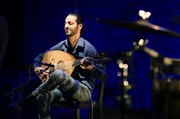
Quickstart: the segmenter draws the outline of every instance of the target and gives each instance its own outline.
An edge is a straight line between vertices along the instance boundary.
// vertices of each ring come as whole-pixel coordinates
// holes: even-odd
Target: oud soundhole
[[[63,70],[65,69],[65,65],[64,61],[61,60],[57,62],[56,69]]]

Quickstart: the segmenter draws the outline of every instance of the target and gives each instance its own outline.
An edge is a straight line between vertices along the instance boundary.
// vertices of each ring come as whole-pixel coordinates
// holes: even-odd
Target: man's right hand
[[[49,69],[47,69],[44,67],[35,67],[34,70],[35,73],[38,74],[38,75],[40,79],[40,81],[41,79],[43,83],[44,81],[43,82],[44,78],[46,78],[49,74]]]

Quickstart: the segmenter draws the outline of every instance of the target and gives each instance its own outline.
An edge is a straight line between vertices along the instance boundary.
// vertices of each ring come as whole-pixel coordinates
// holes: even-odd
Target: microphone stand
[[[21,118],[22,112],[22,108],[21,110],[23,103],[24,99],[23,96],[24,92],[24,88],[28,86],[31,80],[30,78],[29,80],[25,82],[20,84],[19,86],[15,88],[4,96],[11,96],[11,102],[13,98],[13,97],[15,94],[15,93],[19,91],[20,93],[20,100],[16,106],[18,107],[16,107],[18,110],[18,118],[21,119],[22,117]],[[13,101],[12,104],[10,105],[13,105]]]
[[[13,97],[15,94],[15,93],[19,91],[20,95],[20,100],[16,106],[18,107],[16,107],[18,110],[18,119],[23,119],[22,116],[22,107],[24,103],[24,100],[28,99],[27,98],[26,96],[24,99],[23,94],[24,96],[24,88],[26,88],[29,84],[31,82],[32,78],[31,78],[25,82],[21,83],[18,87],[14,88],[13,90],[6,94],[4,95],[7,96],[11,96],[11,102],[13,98]],[[38,75],[42,74],[44,72],[50,68],[48,67],[53,67],[52,66],[54,67],[54,65],[46,63],[47,64],[42,64],[47,66],[47,68],[43,69],[45,70],[39,71],[41,72],[36,75]],[[13,105],[12,103],[11,106]]]

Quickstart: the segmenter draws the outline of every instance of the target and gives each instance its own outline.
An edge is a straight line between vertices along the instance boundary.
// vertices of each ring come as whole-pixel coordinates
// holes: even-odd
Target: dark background
[[[133,42],[139,38],[140,34],[138,31],[113,26],[101,23],[96,21],[97,18],[107,19],[111,19],[119,21],[127,21],[132,22],[139,19],[138,12],[140,9],[148,11],[152,14],[149,19],[149,22],[175,31],[180,33],[180,2],[177,0],[160,0],[156,1],[148,0],[138,0],[134,1],[128,0],[90,0],[92,1],[84,0],[21,0],[17,1],[9,0],[0,0],[0,16],[4,16],[8,21],[9,39],[4,61],[4,68],[1,80],[1,89],[2,97],[1,106],[2,114],[4,115],[13,113],[6,112],[6,104],[11,103],[10,97],[4,97],[2,96],[29,79],[28,71],[34,59],[39,53],[43,52],[60,41],[65,39],[66,37],[64,33],[64,21],[67,14],[73,11],[79,11],[82,16],[83,16],[85,24],[85,32],[83,36],[93,44],[99,52],[108,52],[110,57],[117,57],[117,59],[123,59],[122,53],[132,50]],[[152,109],[152,78],[150,75],[150,60],[151,58],[148,54],[137,50],[130,61],[129,69],[130,69],[128,81],[134,86],[129,92],[129,95],[132,96],[132,103],[131,110],[145,110],[151,113]],[[153,49],[163,56],[174,58],[180,58],[180,39],[176,37],[157,34],[153,33],[143,32],[143,37],[149,40],[148,47]],[[117,64],[116,60],[110,60],[107,65],[107,71],[108,75],[105,88],[104,107],[109,108],[120,108],[119,102],[117,98],[121,93],[119,83],[123,79],[117,76],[117,74],[120,70]],[[30,84],[28,90],[32,91],[35,87],[35,85]],[[18,96],[13,99],[13,102],[20,98]]]

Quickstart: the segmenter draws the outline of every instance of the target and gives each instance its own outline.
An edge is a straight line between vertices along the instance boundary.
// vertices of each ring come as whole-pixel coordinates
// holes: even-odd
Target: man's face
[[[68,15],[65,20],[65,26],[64,24],[65,34],[68,36],[72,36],[77,33],[80,33],[81,28],[79,26],[76,21],[77,17],[73,15]]]

